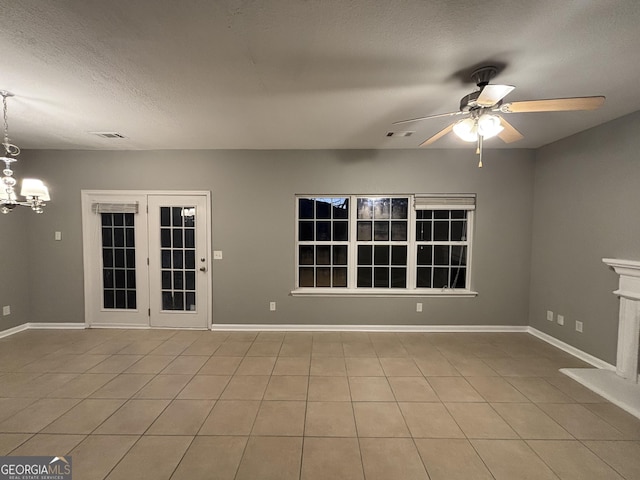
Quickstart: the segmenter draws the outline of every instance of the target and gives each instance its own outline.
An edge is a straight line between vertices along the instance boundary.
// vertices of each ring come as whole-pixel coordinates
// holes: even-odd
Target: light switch
[[[62,237],[62,232],[58,231],[56,231],[55,234],[54,239],[55,237],[55,241],[61,241]]]

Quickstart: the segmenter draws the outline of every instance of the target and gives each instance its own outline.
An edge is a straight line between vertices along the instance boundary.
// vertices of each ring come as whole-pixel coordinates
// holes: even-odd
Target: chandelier
[[[0,161],[4,162],[5,166],[0,186],[0,211],[4,214],[11,212],[15,207],[20,206],[30,207],[35,213],[43,213],[44,202],[50,201],[48,189],[41,180],[30,178],[23,178],[20,194],[25,200],[19,201],[14,188],[17,182],[13,175],[11,164],[17,161],[20,150],[17,146],[10,143],[8,133],[7,104],[7,98],[14,96],[9,91],[0,91],[3,101],[4,138],[2,144],[5,151],[4,156],[0,157]]]

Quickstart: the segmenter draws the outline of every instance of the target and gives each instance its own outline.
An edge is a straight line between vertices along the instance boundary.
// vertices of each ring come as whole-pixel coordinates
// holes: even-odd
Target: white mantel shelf
[[[640,345],[640,261],[604,258],[603,262],[614,270],[619,276],[619,288],[613,292],[620,300],[618,334],[616,371],[585,369],[563,369],[562,372],[639,418],[640,418],[640,388],[638,372],[639,366],[638,362]]]

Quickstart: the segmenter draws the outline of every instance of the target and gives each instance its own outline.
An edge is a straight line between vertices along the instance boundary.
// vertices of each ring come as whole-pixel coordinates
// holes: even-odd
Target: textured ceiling
[[[249,0],[0,0],[0,87],[16,94],[9,102],[10,135],[21,148],[99,149],[246,149],[414,148],[451,121],[444,118],[392,128],[392,121],[457,110],[460,98],[475,89],[464,73],[481,64],[495,64],[503,68],[493,82],[516,85],[507,101],[574,96],[606,95],[604,108],[589,112],[510,114],[507,119],[526,136],[510,147],[535,148],[640,109],[638,82],[640,75],[640,0]],[[429,148],[470,147],[450,135]],[[118,131],[128,138],[109,141],[89,134],[94,131]],[[386,138],[387,131],[412,129],[416,133],[407,138]],[[500,140],[493,138],[485,147],[505,147]]]

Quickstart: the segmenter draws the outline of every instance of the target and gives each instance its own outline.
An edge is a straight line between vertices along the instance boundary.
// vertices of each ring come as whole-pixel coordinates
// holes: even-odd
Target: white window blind
[[[137,201],[133,203],[93,203],[91,207],[92,213],[98,214],[105,213],[132,213],[137,214],[139,210],[139,205]]]
[[[414,205],[416,210],[475,210],[476,200],[476,194],[465,194],[453,195],[441,194],[419,195],[420,194],[414,196]]]

